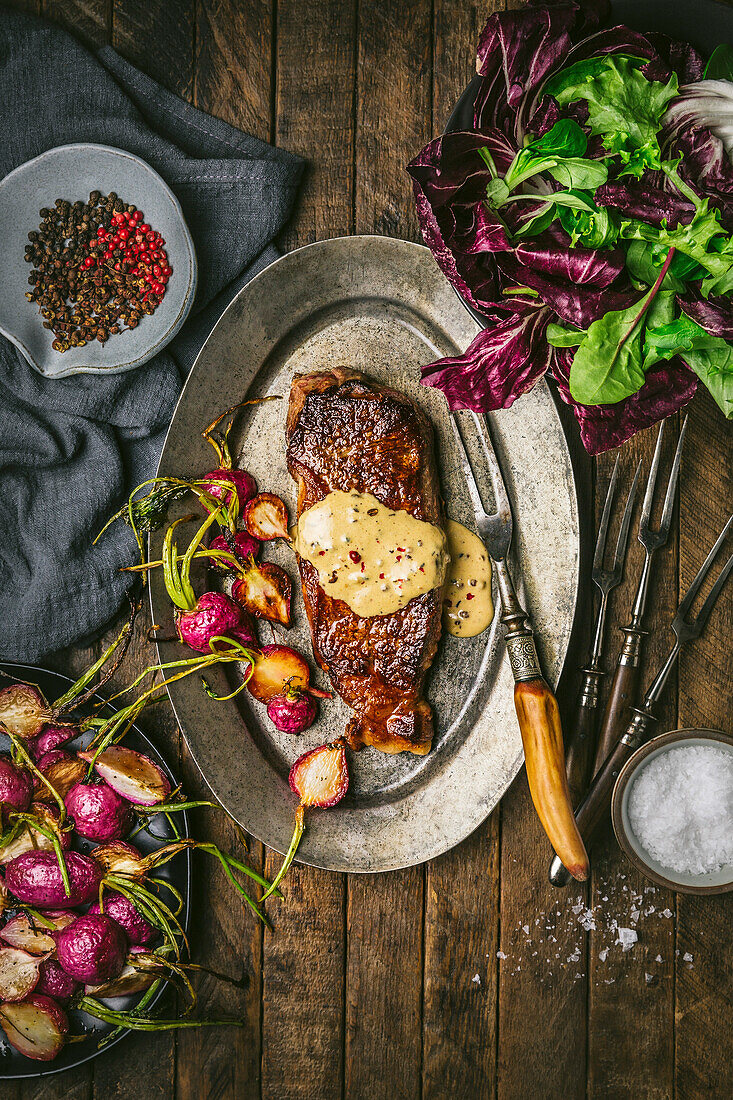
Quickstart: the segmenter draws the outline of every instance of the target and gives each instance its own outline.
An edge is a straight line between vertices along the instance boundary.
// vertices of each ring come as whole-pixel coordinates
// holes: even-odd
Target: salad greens
[[[726,417],[733,415],[733,167],[720,140],[694,115],[696,82],[709,78],[699,91],[709,112],[712,97],[719,113],[730,102],[730,127],[733,133],[733,47],[719,46],[707,66],[689,45],[651,39],[621,26],[592,33],[606,14],[605,0],[548,1],[490,17],[477,50],[482,84],[476,99],[474,133],[450,133],[428,145],[410,165],[421,229],[441,268],[468,302],[487,317],[487,327],[463,356],[426,366],[423,380],[444,390],[452,406],[484,410],[509,405],[549,368],[576,413],[587,450],[597,453],[673,412],[692,397],[698,380],[708,388]]]

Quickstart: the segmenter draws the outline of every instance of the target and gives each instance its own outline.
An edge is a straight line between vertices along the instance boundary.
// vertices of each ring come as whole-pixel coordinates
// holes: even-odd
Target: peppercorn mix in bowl
[[[80,372],[103,373],[126,371],[146,362],[172,339],[190,311],[196,287],[196,262],[193,244],[177,200],[163,180],[144,161],[122,150],[87,143],[54,148],[11,172],[0,184],[0,237],[4,244],[4,264],[0,274],[0,330],[15,344],[34,368],[47,377],[61,377]]]

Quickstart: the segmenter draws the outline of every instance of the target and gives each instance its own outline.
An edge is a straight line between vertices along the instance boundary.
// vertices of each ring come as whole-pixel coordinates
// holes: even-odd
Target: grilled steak
[[[432,426],[408,397],[372,382],[353,370],[337,369],[294,377],[286,427],[288,469],[298,485],[297,517],[334,490],[370,493],[387,508],[404,510],[416,518],[443,528],[445,521],[432,449]],[[443,586],[425,592],[391,614],[361,618],[343,601],[331,598],[320,584],[318,572],[308,560],[298,558],[305,605],[311,629],[315,658],[329,675],[335,690],[355,712],[345,735],[354,749],[368,744],[390,754],[407,750],[420,755],[429,752],[433,733],[431,708],[421,696],[425,674],[434,656],[441,633]]]

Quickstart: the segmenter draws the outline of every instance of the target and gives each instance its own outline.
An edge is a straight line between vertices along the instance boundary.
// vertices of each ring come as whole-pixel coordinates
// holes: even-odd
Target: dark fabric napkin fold
[[[0,336],[0,658],[31,661],[101,630],[118,609],[131,579],[118,568],[135,557],[134,539],[123,523],[116,523],[93,548],[93,537],[134,486],[153,474],[181,386],[202,344],[220,314],[242,285],[279,255],[271,243],[290,216],[304,162],[196,110],[126,63],[109,47],[93,56],[64,31],[35,18],[0,8],[0,177],[51,147],[83,140],[112,145],[139,155],[160,173],[178,197],[195,243],[199,269],[198,293],[191,316],[171,346],[144,366],[120,375],[82,375],[51,381],[37,373],[8,341]]]

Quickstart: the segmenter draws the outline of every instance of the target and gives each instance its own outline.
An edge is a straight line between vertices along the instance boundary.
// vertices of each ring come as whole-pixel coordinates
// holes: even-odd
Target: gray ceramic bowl
[[[127,371],[148,361],[174,337],[190,310],[196,289],[197,269],[193,243],[177,199],[162,178],[141,159],[129,153],[103,145],[83,143],[56,147],[15,169],[0,182],[0,239],[3,245],[3,263],[0,269],[0,329],[20,350],[32,366],[43,375],[55,378],[77,373],[111,373]],[[161,233],[173,272],[165,295],[154,314],[143,319],[137,328],[109,339],[104,346],[96,342],[60,354],[52,349],[53,334],[44,328],[37,304],[26,301],[30,266],[23,257],[29,231],[38,229],[40,208],[54,205],[56,198],[86,201],[92,190],[118,193],[124,201],[142,209],[146,221]]]
[[[733,890],[733,865],[725,866],[718,871],[699,875],[674,871],[655,860],[642,848],[631,827],[628,812],[628,804],[633,781],[651,761],[672,749],[682,746],[713,746],[733,754],[733,738],[720,731],[705,729],[681,729],[659,735],[638,749],[628,760],[619,774],[613,791],[611,812],[615,835],[624,853],[634,866],[653,882],[668,889],[684,893],[702,895],[724,893]]]

